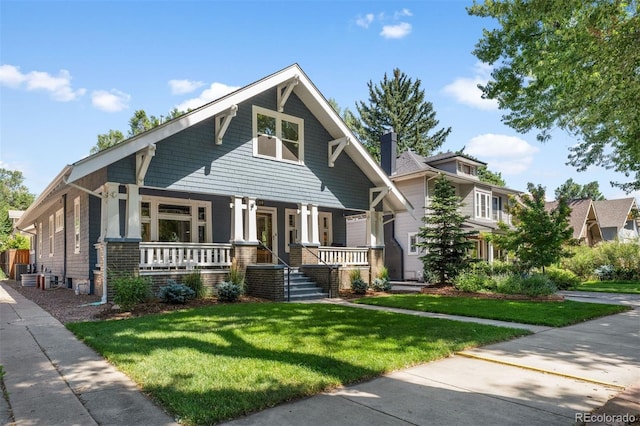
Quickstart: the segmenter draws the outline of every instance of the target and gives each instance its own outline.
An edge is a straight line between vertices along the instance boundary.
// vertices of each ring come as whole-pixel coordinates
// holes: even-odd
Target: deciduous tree
[[[485,29],[473,53],[483,62],[494,66],[489,83],[480,86],[484,97],[497,100],[500,108],[508,111],[503,117],[504,122],[522,133],[535,129],[540,131],[538,138],[542,141],[548,140],[552,129],[559,128],[568,132],[580,141],[570,150],[569,163],[581,171],[594,164],[624,173],[631,181],[611,183],[629,192],[640,188],[640,122],[637,111],[640,100],[640,3],[636,0],[556,0],[540,1],[486,0],[467,8],[470,15],[495,19],[498,25],[493,29]]]
[[[590,198],[593,200],[604,200],[605,198],[599,190],[599,183],[595,181],[582,185],[575,182],[570,177],[566,182],[559,186],[555,191],[555,199],[557,200],[563,197],[568,200],[586,198]]]

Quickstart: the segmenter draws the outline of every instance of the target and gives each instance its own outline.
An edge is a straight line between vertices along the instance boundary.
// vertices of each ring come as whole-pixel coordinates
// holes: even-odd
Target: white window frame
[[[49,244],[49,257],[53,257],[54,256],[55,236],[55,222],[54,215],[52,214],[50,215],[49,216],[49,227],[48,232],[49,240],[48,238]]]
[[[80,197],[76,197],[74,200],[74,223],[73,221],[74,227],[74,253],[80,253],[80,230],[81,216],[80,201]]]
[[[37,240],[38,238],[38,258],[42,258],[43,243],[44,235],[43,223],[39,221],[38,228],[38,235]]]
[[[64,230],[64,213],[63,209],[60,209],[56,211],[55,216],[55,231],[56,233]]]
[[[333,242],[332,219],[332,212],[318,212],[318,221],[319,237],[321,245],[326,246],[332,246]],[[329,239],[325,242],[323,236],[326,231]],[[327,226],[324,226],[326,222]]]
[[[286,162],[292,164],[304,164],[304,120],[300,118],[253,105],[252,109],[253,133],[253,155],[256,157]],[[275,157],[270,156],[258,153],[258,124],[257,115],[259,114],[274,117],[276,121],[276,133],[274,137],[276,141],[276,153]],[[282,157],[282,121],[284,120],[298,125],[298,149],[298,161],[293,161]]]
[[[417,246],[419,242],[419,232],[409,232],[407,236],[407,254],[410,256],[415,256],[420,255],[422,250],[421,247]],[[412,239],[414,239],[413,243]]]
[[[477,176],[477,170],[476,166],[460,161],[458,161],[458,171],[461,173],[466,175]],[[468,173],[464,170],[465,166],[469,168],[469,172]]]
[[[212,218],[212,203],[209,201],[180,199],[175,198],[148,196],[142,196],[140,202],[139,208],[142,209],[142,203],[149,203],[150,217],[144,217],[140,214],[141,223],[150,222],[150,241],[159,241],[159,222],[163,215],[158,212],[159,204],[169,204],[183,206],[189,206],[191,209],[191,225],[190,234],[192,243],[198,243],[199,226],[205,225],[205,242],[209,243],[213,241]],[[205,221],[199,220],[199,208],[205,208]]]
[[[299,242],[299,233],[300,227],[298,209],[291,209],[287,208],[285,211],[285,252],[288,253],[290,252],[290,244],[294,244]],[[290,220],[293,217],[293,225]]]
[[[485,219],[492,220],[492,196],[491,192],[488,192],[479,190],[475,190],[474,203],[474,210],[476,219]],[[483,197],[485,200],[485,205],[483,210],[482,206],[482,201]]]

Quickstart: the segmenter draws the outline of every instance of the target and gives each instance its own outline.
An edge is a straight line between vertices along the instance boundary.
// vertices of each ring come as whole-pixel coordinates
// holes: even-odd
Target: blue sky
[[[136,109],[143,109],[150,115],[162,115],[173,108],[194,107],[297,62],[325,96],[354,111],[356,100],[368,101],[367,81],[378,82],[396,67],[421,83],[428,101],[432,102],[441,126],[454,129],[442,149],[457,150],[465,146],[467,152],[488,163],[490,169],[501,172],[510,188],[525,190],[527,182],[545,185],[549,195],[570,176],[581,185],[596,180],[607,199],[627,196],[608,182],[625,178],[597,167],[580,174],[566,164],[568,148],[577,142],[560,131],[546,144],[537,143],[534,134],[521,135],[501,123],[495,103],[481,99],[475,84],[486,81],[490,69],[471,54],[484,28],[493,25],[492,21],[468,16],[465,9],[472,1],[74,1],[0,1],[0,167],[22,171],[29,190],[37,194],[67,165],[88,155],[99,134],[115,128],[126,133],[128,120]]]

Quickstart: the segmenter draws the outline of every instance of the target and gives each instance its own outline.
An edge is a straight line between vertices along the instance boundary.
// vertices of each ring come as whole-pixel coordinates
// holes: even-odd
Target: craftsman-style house
[[[198,268],[209,287],[224,279],[234,257],[246,276],[249,293],[276,300],[285,299],[286,266],[297,266],[322,288],[324,295],[335,295],[345,269],[359,267],[370,277],[383,264],[383,214],[403,214],[410,218],[411,205],[373,159],[298,65],[292,65],[175,119],[65,167],[19,219],[18,228],[36,227],[37,241],[33,262],[39,272],[45,272],[70,288],[81,282],[89,282],[91,291],[102,296],[104,302],[111,295],[110,280],[118,272],[152,277],[155,287]],[[346,217],[358,213],[367,216],[366,247],[346,247]]]

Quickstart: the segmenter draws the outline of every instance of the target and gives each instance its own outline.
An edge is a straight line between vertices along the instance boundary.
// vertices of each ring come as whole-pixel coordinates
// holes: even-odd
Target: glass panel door
[[[257,256],[257,263],[275,263],[274,257],[269,250],[275,253],[277,252],[275,242],[276,234],[274,229],[275,217],[275,211],[263,211],[259,210],[256,214],[257,226],[257,239],[261,242],[263,246],[267,246],[268,250],[261,246],[258,247]]]

